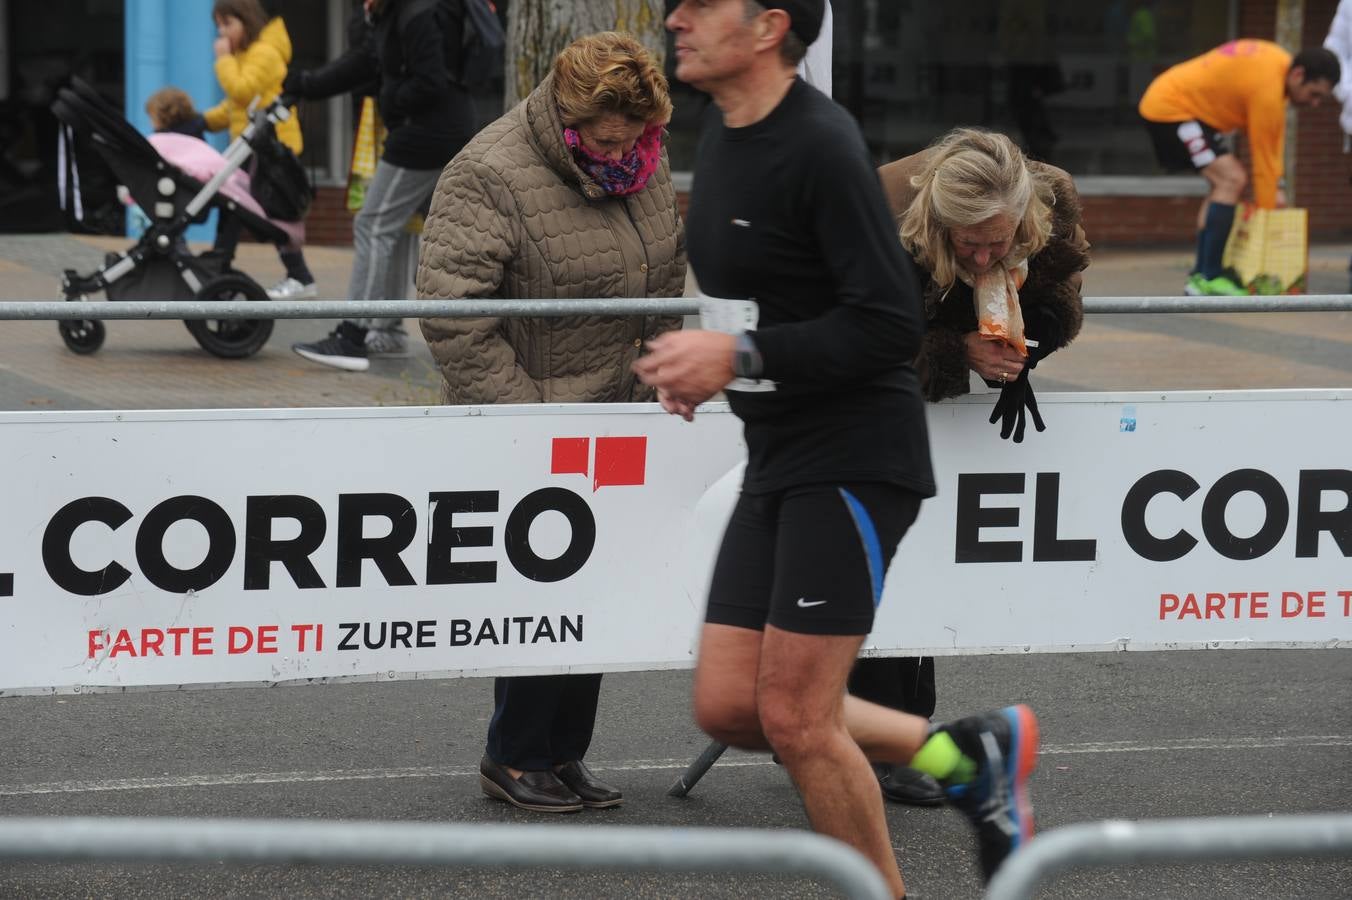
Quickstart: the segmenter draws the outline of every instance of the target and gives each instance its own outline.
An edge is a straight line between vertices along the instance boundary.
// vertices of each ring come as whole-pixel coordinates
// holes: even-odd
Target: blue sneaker
[[[1039,737],[1037,718],[1028,706],[1019,705],[941,725],[936,731],[947,732],[963,754],[977,764],[976,774],[969,782],[944,784],[948,802],[964,813],[976,831],[984,877],[988,881],[1007,857],[1032,839],[1034,828],[1033,812],[1027,789],[1027,782],[1036,765]]]

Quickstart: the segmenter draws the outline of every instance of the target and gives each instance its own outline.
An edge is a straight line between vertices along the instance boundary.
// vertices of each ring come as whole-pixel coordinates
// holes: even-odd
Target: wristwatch
[[[745,332],[737,334],[733,360],[733,371],[736,376],[746,378],[759,378],[763,372],[763,359],[755,343],[751,332]]]

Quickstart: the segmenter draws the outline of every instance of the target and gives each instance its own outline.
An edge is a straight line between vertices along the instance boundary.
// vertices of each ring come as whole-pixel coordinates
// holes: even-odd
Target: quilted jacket
[[[257,97],[260,106],[269,103],[279,95],[292,57],[292,44],[283,20],[279,17],[271,20],[261,31],[258,38],[245,49],[218,58],[215,63],[215,73],[226,96],[222,102],[203,113],[208,129],[218,131],[228,126],[231,139],[235,139],[248,123],[248,107]],[[303,151],[302,132],[293,106],[291,118],[276,125],[277,139],[298,155]]]
[[[1071,177],[1059,168],[1031,161],[1030,168],[1049,180],[1055,198],[1052,233],[1046,246],[1029,260],[1028,277],[1018,294],[1028,336],[1039,340],[1049,353],[1066,345],[1079,333],[1083,317],[1080,274],[1088,265],[1090,247],[1081,224],[1081,206]],[[967,393],[970,385],[964,335],[978,328],[971,287],[958,280],[946,293],[931,278],[926,278],[923,293],[928,328],[916,366],[926,398],[931,402]],[[891,209],[898,221],[917,194],[910,180],[923,171],[931,149],[882,166],[878,171]]]
[[[577,168],[564,142],[550,75],[518,106],[481,131],[450,163],[439,178],[425,226],[417,280],[419,298],[554,299],[676,297],[683,293],[686,263],[685,242],[666,156],[643,190],[626,197],[611,197]],[[646,401],[654,396],[630,371],[646,340],[681,326],[679,317],[574,317],[560,318],[437,318],[421,320],[421,328],[443,377],[442,402],[453,404]]]

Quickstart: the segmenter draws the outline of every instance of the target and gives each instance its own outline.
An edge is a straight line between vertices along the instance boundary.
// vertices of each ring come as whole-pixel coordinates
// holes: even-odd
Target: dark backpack
[[[259,131],[251,143],[254,153],[248,168],[250,176],[250,192],[270,218],[285,221],[303,221],[313,199],[313,189],[305,169],[294,153],[277,139],[271,127]]]
[[[450,27],[443,27],[447,43],[447,61],[451,75],[458,84],[467,87],[477,87],[504,76],[506,36],[492,0],[442,0],[440,5]]]

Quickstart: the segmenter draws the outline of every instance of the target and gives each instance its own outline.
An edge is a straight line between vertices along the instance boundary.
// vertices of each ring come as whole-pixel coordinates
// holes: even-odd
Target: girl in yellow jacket
[[[218,37],[214,44],[216,74],[226,99],[203,114],[208,130],[218,131],[228,127],[231,140],[235,139],[248,123],[248,108],[257,100],[260,106],[269,103],[280,94],[292,55],[292,46],[283,20],[279,17],[269,20],[258,0],[216,0],[212,9]],[[281,300],[316,296],[317,292],[313,276],[306,265],[300,242],[280,248],[279,254],[286,269],[286,277],[267,292],[272,299]],[[299,156],[304,146],[298,119],[293,108],[291,117],[275,127],[278,140]]]

